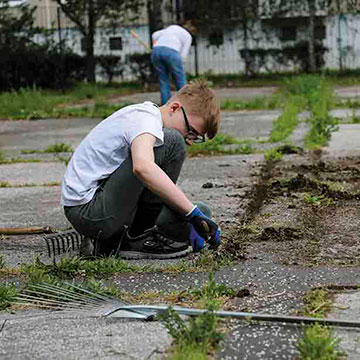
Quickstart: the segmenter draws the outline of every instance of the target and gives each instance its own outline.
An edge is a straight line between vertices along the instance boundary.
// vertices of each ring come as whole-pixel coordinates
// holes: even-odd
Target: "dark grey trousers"
[[[163,200],[146,188],[142,182],[134,175],[132,168],[132,159],[130,155],[111,176],[103,181],[91,201],[83,205],[68,207],[64,207],[65,215],[72,225],[81,234],[102,241],[106,241],[112,238],[119,238],[125,224],[130,227],[130,233],[135,236],[156,224],[166,232],[169,236],[173,235],[186,241],[188,233],[188,227],[184,217],[167,207]],[[155,162],[171,179],[175,184],[179,176],[186,154],[186,146],[182,135],[174,129],[164,129],[164,145],[154,148]]]

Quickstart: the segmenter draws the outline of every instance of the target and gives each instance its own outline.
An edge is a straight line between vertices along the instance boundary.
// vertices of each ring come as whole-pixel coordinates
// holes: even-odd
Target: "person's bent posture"
[[[76,230],[85,237],[80,249],[83,256],[100,255],[104,256],[115,254],[125,258],[170,258],[186,255],[192,247],[194,251],[198,251],[208,243],[210,247],[217,247],[220,242],[220,230],[216,223],[210,219],[210,209],[203,204],[194,205],[175,184],[185,158],[186,145],[205,141],[205,135],[212,139],[218,131],[220,116],[214,93],[204,82],[198,81],[186,85],[165,104],[159,108],[150,101],[125,107],[111,115],[96,126],[78,146],[69,163],[63,180],[61,201],[67,218]]]

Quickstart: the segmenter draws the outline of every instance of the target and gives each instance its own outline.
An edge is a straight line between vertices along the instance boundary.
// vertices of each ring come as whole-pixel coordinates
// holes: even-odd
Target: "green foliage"
[[[189,156],[207,155],[232,154],[250,154],[254,152],[254,150],[250,142],[242,142],[238,140],[231,136],[224,134],[217,134],[216,137],[203,143],[198,144],[194,144],[188,148],[188,152]],[[229,145],[233,145],[237,143],[237,146],[230,147]]]
[[[8,283],[4,282],[6,283],[0,283],[0,310],[3,310],[10,306],[13,301],[18,294],[17,286],[13,283]]]
[[[294,95],[289,97],[283,109],[281,114],[273,124],[273,125],[269,140],[272,142],[276,142],[284,140],[289,136],[297,125],[298,121],[298,112],[303,109],[306,102],[305,98],[301,95]]]
[[[298,349],[302,360],[337,360],[342,354],[338,350],[338,346],[341,340],[342,339],[334,338],[331,330],[327,327],[316,324],[305,328],[304,337],[299,340],[298,345]]]
[[[28,275],[33,282],[39,282],[51,278],[67,279],[79,276],[104,277],[109,276],[116,273],[137,271],[137,272],[149,270],[150,266],[140,266],[132,265],[120,259],[112,257],[92,261],[88,261],[77,257],[64,257],[54,264],[48,265],[40,261],[37,257],[33,263],[34,264],[22,264],[20,268],[21,272]]]
[[[11,184],[7,181],[0,181],[0,188],[11,187]]]
[[[307,203],[314,206],[324,207],[332,205],[334,203],[333,199],[328,197],[324,195],[313,195],[306,193],[303,196],[306,203]]]
[[[310,130],[305,139],[306,147],[311,148],[327,145],[333,131],[337,130],[338,120],[329,115],[330,106],[332,101],[332,91],[326,79],[322,78],[317,88],[310,92],[309,99],[309,105],[311,113],[310,120]]]
[[[232,100],[228,99],[221,103],[221,109],[224,110],[261,110],[259,109],[269,110],[281,108],[282,104],[282,98],[280,94],[275,94],[271,96],[257,97],[247,100]]]
[[[172,308],[160,315],[160,318],[174,340],[175,344],[174,353],[170,358],[175,359],[186,359],[190,358],[197,359],[206,359],[206,355],[210,349],[214,349],[223,338],[223,334],[217,330],[218,323],[218,319],[214,312],[219,307],[216,297],[227,292],[226,288],[219,286],[215,282],[211,273],[208,281],[203,287],[203,291],[199,293],[207,311],[203,314],[198,316],[192,317],[187,321],[182,319]],[[191,354],[197,354],[196,357],[191,357]]]
[[[270,161],[277,161],[281,160],[282,156],[282,153],[276,148],[271,148],[273,149],[266,150],[264,154],[264,156],[265,160]]]
[[[44,151],[46,153],[54,153],[69,152],[73,152],[73,149],[68,145],[64,143],[57,143],[53,145],[49,145]]]
[[[317,288],[318,289],[313,289],[304,297],[305,305],[302,312],[305,316],[324,318],[331,307],[331,303],[329,299],[329,292],[327,289]]]

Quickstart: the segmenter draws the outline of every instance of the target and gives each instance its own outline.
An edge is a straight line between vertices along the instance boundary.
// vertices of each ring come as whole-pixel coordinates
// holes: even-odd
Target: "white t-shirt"
[[[162,46],[170,48],[175,50],[179,52],[180,56],[184,59],[186,58],[190,49],[192,41],[192,36],[187,30],[182,27],[178,25],[170,25],[164,29],[157,31],[152,34],[152,39],[155,47]]]
[[[150,133],[156,137],[155,147],[162,145],[164,140],[163,125],[160,109],[151,102],[147,101],[140,104],[132,105],[122,108],[101,122],[87,135],[76,149],[68,165],[62,182],[61,205],[66,206],[74,206],[88,203],[93,197],[99,185],[99,181],[108,177],[114,172],[129,155],[132,141],[139,135],[145,133]]]

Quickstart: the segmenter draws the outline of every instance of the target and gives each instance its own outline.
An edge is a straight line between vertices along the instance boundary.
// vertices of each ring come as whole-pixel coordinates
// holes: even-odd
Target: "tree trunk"
[[[316,72],[316,68],[315,49],[315,19],[316,13],[315,0],[308,0],[309,10],[309,38],[308,42],[309,64],[309,71],[312,73]]]
[[[90,83],[95,83],[96,79],[95,78],[95,69],[94,46],[94,42],[95,28],[96,24],[94,15],[93,0],[89,0],[88,5],[88,29],[86,39],[86,49],[87,81]]]

